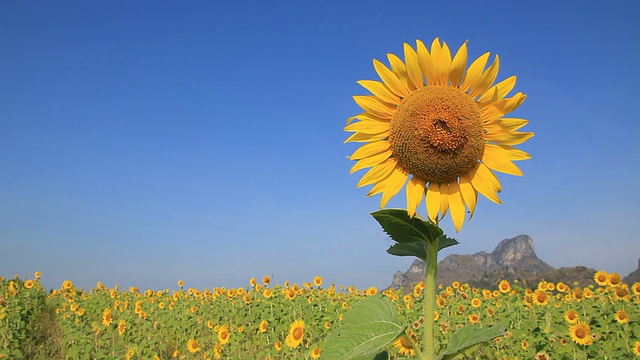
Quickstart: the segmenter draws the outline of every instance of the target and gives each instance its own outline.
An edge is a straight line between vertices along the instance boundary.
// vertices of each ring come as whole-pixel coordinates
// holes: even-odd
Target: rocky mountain
[[[623,282],[627,284],[632,284],[636,282],[640,282],[640,258],[638,261],[638,268],[625,277],[623,278]]]
[[[437,284],[450,285],[453,281],[457,281],[481,288],[495,289],[500,280],[506,279],[512,282],[518,280],[524,287],[534,287],[541,280],[557,282],[562,281],[572,286],[576,280],[580,286],[586,286],[593,283],[593,276],[597,270],[580,266],[555,269],[537,257],[535,252],[533,239],[525,234],[502,240],[491,253],[483,251],[470,255],[451,254],[438,263]],[[405,273],[399,271],[394,275],[392,283],[389,287],[398,289],[402,287],[409,292],[417,282],[424,280],[425,268],[424,262],[418,259],[414,261]],[[640,277],[640,264],[636,274]]]

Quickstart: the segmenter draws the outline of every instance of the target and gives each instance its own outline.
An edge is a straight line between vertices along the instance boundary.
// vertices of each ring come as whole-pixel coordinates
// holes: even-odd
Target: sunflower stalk
[[[425,263],[426,267],[425,282],[424,311],[425,326],[424,343],[424,352],[426,356],[422,358],[429,360],[435,360],[435,325],[434,314],[435,310],[436,284],[437,264],[438,242],[438,238],[435,238],[432,243],[427,246],[427,255]]]

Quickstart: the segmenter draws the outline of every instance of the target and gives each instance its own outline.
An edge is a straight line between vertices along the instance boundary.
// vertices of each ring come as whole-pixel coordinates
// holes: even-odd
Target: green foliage
[[[445,236],[440,228],[431,222],[423,219],[417,214],[413,217],[409,217],[408,213],[403,209],[382,209],[371,214],[379,223],[387,234],[397,243],[391,246],[386,252],[398,256],[415,256],[426,262],[426,246],[431,246],[437,242],[438,251],[447,247],[459,244],[456,240]]]
[[[393,304],[388,298],[379,295],[366,298],[358,303],[344,316],[344,320],[339,328],[335,330],[327,337],[324,348],[325,357],[337,360],[369,360],[375,357],[378,352],[393,341],[399,334],[403,332],[403,328],[397,322],[396,310]]]
[[[502,324],[497,324],[489,328],[482,328],[472,325],[467,325],[452,335],[449,340],[447,348],[438,356],[438,360],[451,356],[454,356],[461,353],[470,347],[493,339],[498,337],[504,335],[505,329]]]

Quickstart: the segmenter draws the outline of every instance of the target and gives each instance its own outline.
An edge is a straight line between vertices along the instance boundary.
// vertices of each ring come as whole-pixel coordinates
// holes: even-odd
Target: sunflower
[[[580,345],[588,345],[592,343],[589,324],[581,321],[577,321],[576,323],[572,325],[569,329],[570,336],[572,340],[576,343]]]
[[[281,351],[283,346],[282,347],[282,343],[280,341],[276,341],[274,344],[274,347],[276,351]]]
[[[578,314],[575,310],[569,309],[571,310],[567,310],[564,315],[565,320],[569,323],[572,324],[576,323],[578,320],[579,319]]]
[[[133,348],[129,348],[126,354],[125,359],[128,360],[132,359],[135,354],[135,349]]]
[[[508,280],[501,280],[498,286],[499,291],[502,293],[507,293],[511,291],[511,286]]]
[[[187,348],[190,353],[195,353],[199,351],[200,349],[200,347],[198,343],[195,339],[189,339],[187,344]]]
[[[629,316],[625,310],[624,309],[620,309],[622,310],[618,310],[615,314],[615,317],[616,321],[620,324],[624,324],[628,322],[629,322]]]
[[[594,275],[594,280],[596,284],[600,286],[604,286],[608,285],[608,273],[604,271],[600,270],[601,271],[597,271]]]
[[[320,276],[315,276],[313,280],[313,282],[315,285],[315,286],[319,287],[321,286],[323,282],[323,278]]]
[[[263,333],[267,331],[268,327],[268,321],[266,320],[262,320],[259,326],[258,333]]]
[[[216,342],[214,346],[213,353],[214,351],[214,358],[216,359],[220,359],[222,355],[222,347],[220,343]]]
[[[39,279],[41,277],[41,273],[40,271],[36,271],[34,274],[35,279]]]
[[[271,280],[271,277],[267,275],[268,276],[264,276],[262,280],[263,284],[266,285],[270,284]]]
[[[313,359],[319,359],[321,354],[321,349],[316,345],[312,350],[310,354],[310,357]]]
[[[522,172],[512,161],[530,159],[528,154],[513,147],[531,138],[534,133],[517,131],[529,122],[523,119],[503,117],[521,105],[526,96],[519,92],[510,97],[505,97],[515,87],[516,77],[512,76],[492,86],[497,76],[499,65],[499,57],[485,70],[490,54],[486,53],[471,63],[467,70],[467,47],[465,42],[452,59],[448,45],[436,38],[431,45],[431,51],[418,39],[416,49],[404,43],[405,62],[393,54],[388,54],[391,70],[376,59],[372,63],[382,81],[363,80],[358,83],[373,94],[366,96],[354,96],[354,100],[365,112],[348,119],[345,131],[354,133],[344,141],[365,143],[350,156],[350,160],[357,160],[350,172],[366,168],[372,168],[359,180],[358,187],[375,184],[367,196],[382,193],[380,207],[384,208],[390,198],[396,195],[406,183],[406,199],[407,211],[411,217],[425,197],[428,218],[437,223],[450,210],[453,222],[458,232],[462,227],[467,209],[473,216],[479,192],[490,200],[499,204],[500,183],[493,171],[521,176]]]
[[[304,335],[304,331],[305,325],[304,321],[299,319],[293,322],[290,327],[288,335],[285,340],[286,345],[291,348],[296,348],[302,341]]]
[[[409,338],[405,335],[401,335],[393,344],[393,345],[398,351],[401,355],[408,355],[413,356],[415,355],[415,351],[413,347],[413,344]]]
[[[126,324],[125,320],[121,319],[118,322],[118,334],[121,335],[125,332],[126,328]]]
[[[619,274],[617,273],[610,273],[608,277],[608,284],[612,286],[617,286],[621,284],[622,280]]]
[[[473,298],[471,301],[471,303],[472,307],[477,308],[479,308],[481,306],[482,302],[479,298]]]
[[[269,297],[270,299],[273,295],[273,293],[271,289],[268,288],[263,291],[263,296],[268,299]]]
[[[478,314],[470,314],[468,317],[469,321],[474,324],[475,324],[479,322],[480,318]]]
[[[634,354],[640,357],[640,341],[636,341],[634,344],[633,349]]]
[[[219,343],[223,345],[229,342],[230,338],[230,334],[227,325],[224,325],[220,326],[217,332],[217,335]]]
[[[545,290],[537,290],[533,293],[532,297],[532,301],[535,305],[542,306],[547,306],[549,302],[549,296]]]
[[[103,325],[108,327],[113,321],[113,319],[111,309],[107,308],[105,308],[103,312],[102,321],[102,323]]]

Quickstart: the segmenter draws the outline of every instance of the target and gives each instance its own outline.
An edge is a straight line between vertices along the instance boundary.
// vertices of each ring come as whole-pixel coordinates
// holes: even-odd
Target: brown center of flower
[[[297,340],[301,339],[303,335],[303,331],[300,327],[296,327],[293,332],[293,337],[296,341]]]
[[[479,107],[469,95],[456,87],[444,86],[425,86],[405,98],[398,108],[392,119],[389,140],[393,154],[402,168],[425,181],[449,182],[464,174],[472,168],[482,156],[484,147],[484,130]]]

